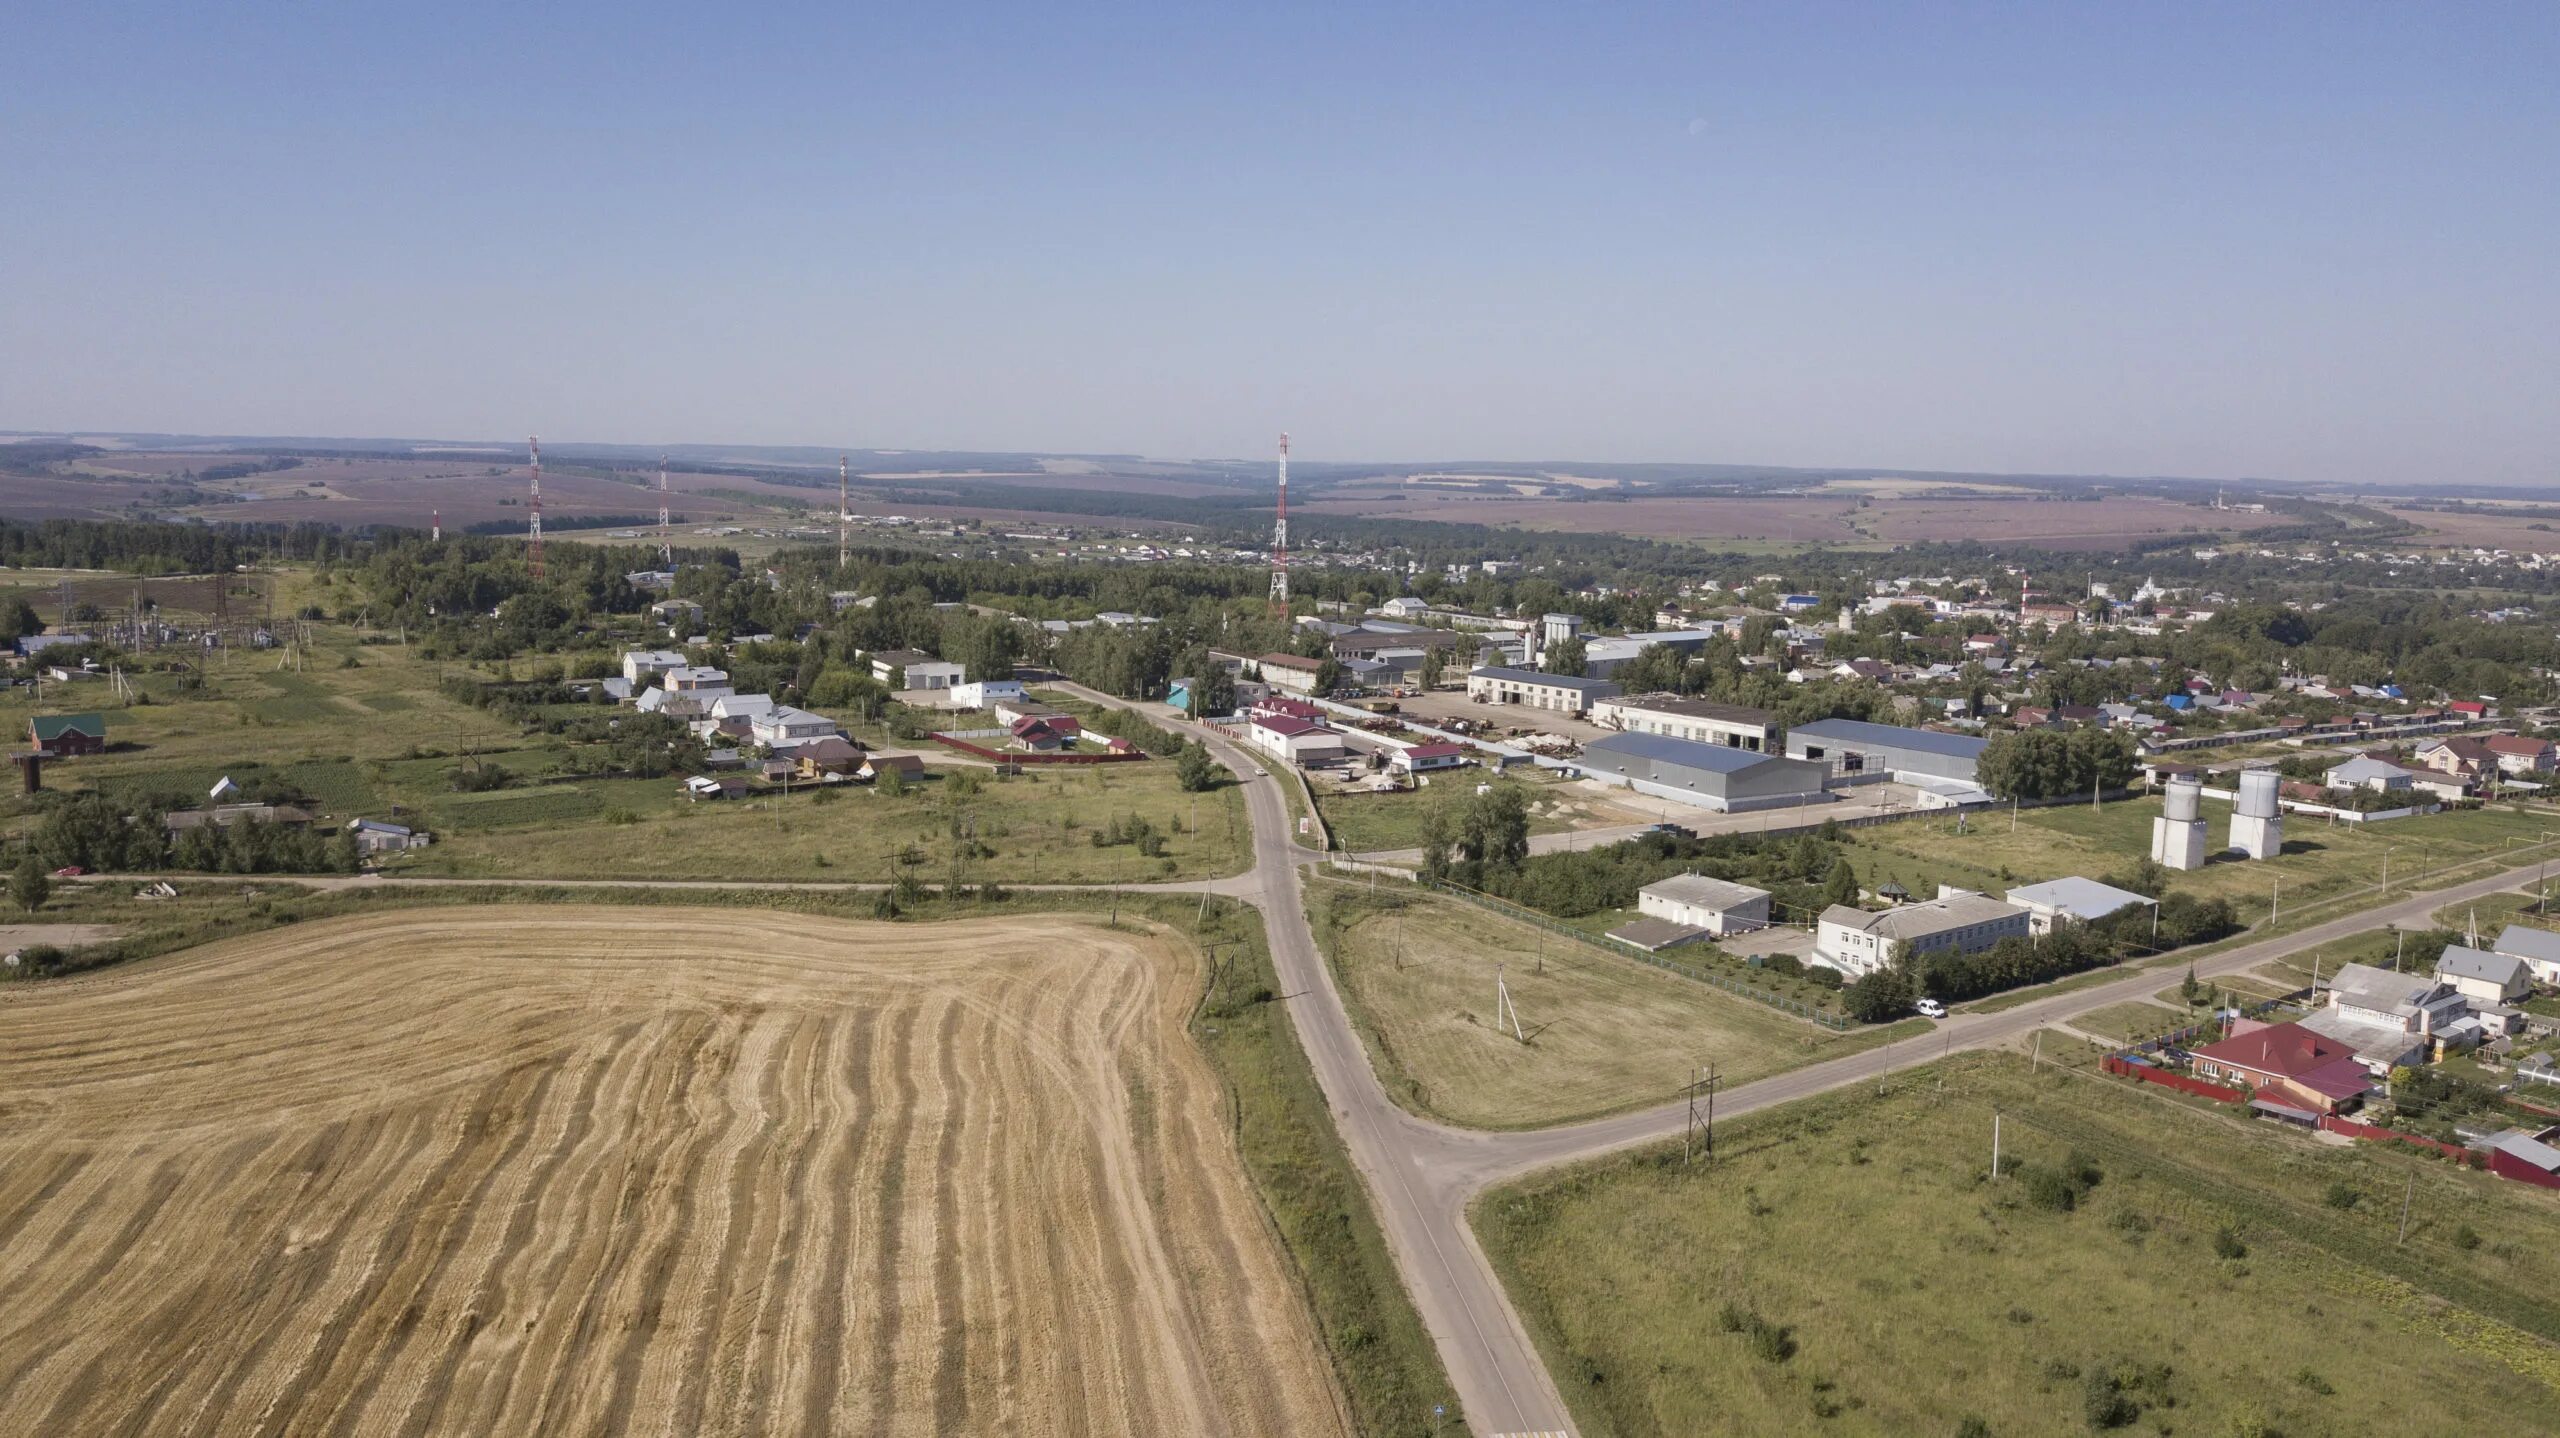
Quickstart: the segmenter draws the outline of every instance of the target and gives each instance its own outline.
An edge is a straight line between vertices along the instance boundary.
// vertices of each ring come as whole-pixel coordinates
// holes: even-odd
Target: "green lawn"
[[[1684,1171],[1675,1149],[1655,1149],[1529,1180],[1480,1199],[1474,1218],[1587,1438],[1704,1434],[2040,1435],[2092,1431],[2093,1403],[2130,1432],[2220,1435],[2462,1430],[2505,1432],[2560,1400],[2560,1209],[2547,1193],[2371,1145],[2340,1147],[2052,1066],[2032,1074],[2022,1056],[1984,1054],[1719,1126],[1716,1163]],[[2005,1161],[2030,1166],[1995,1182],[1988,1176],[1995,1112]],[[2035,1195],[2076,1191],[2071,1211],[2049,1209]],[[2407,1242],[2395,1242],[2403,1190],[2411,1195]]]
[[[1220,876],[1243,868],[1251,841],[1238,786],[1230,782],[1202,795],[1180,792],[1168,763],[1029,770],[1014,778],[983,777],[974,793],[961,794],[947,777],[932,777],[893,797],[866,786],[796,787],[792,793],[695,803],[683,798],[679,780],[585,780],[476,795],[421,795],[438,842],[401,860],[402,872],[467,877],[701,879],[887,882],[893,854],[921,856],[915,877],[939,885],[957,870],[965,881],[1127,883]],[[1135,817],[1170,837],[1162,857],[1147,857],[1132,843],[1097,845],[1093,840]]]
[[[1689,1079],[1690,1064],[1713,1063],[1728,1084],[1855,1052],[1926,1027],[1922,1022],[1837,1033],[1687,977],[1462,903],[1397,883],[1373,895],[1364,884],[1320,880],[1307,890],[1310,918],[1384,1086],[1414,1111],[1461,1125],[1490,1128],[1539,1127],[1672,1100]],[[1519,1020],[1517,1029],[1499,1021],[1498,978]],[[1680,950],[1678,957],[1704,959],[1704,952]]]
[[[1584,809],[1551,781],[1493,777],[1479,769],[1464,769],[1431,776],[1431,787],[1386,794],[1318,794],[1318,809],[1334,837],[1336,849],[1358,852],[1415,848],[1421,846],[1424,818],[1432,808],[1472,794],[1477,784],[1488,783],[1524,791],[1529,803],[1530,833],[1552,833],[1583,826]]]

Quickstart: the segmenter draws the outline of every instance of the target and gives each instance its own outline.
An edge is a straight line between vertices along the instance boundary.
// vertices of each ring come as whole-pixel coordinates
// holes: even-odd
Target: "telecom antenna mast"
[[[658,531],[662,564],[672,570],[672,555],[669,524],[667,458],[662,452],[658,473],[658,491],[660,502],[658,512]]]
[[[841,572],[849,563],[849,456],[840,455],[839,480],[838,568]]]
[[[531,575],[536,582],[542,581],[545,573],[542,524],[541,469],[538,436],[529,438],[531,486],[530,499],[530,525],[529,534]]]
[[[1270,594],[1270,607],[1275,615],[1285,616],[1290,605],[1287,578],[1287,484],[1289,443],[1288,436],[1284,431],[1279,438],[1278,465],[1277,511],[1273,543]]]
[[[441,531],[440,508],[431,509],[431,541],[441,543]]]

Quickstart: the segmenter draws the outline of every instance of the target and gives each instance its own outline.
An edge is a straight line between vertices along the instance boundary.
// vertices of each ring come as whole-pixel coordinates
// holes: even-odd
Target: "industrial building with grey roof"
[[[1738,748],[1638,733],[1621,733],[1587,745],[1576,764],[1587,777],[1602,783],[1631,788],[1636,792],[1724,813],[1823,802],[1830,797],[1823,786],[1828,771],[1821,765]]]
[[[1975,736],[1834,718],[1797,725],[1787,733],[1786,752],[1790,758],[1820,762],[1833,772],[1844,774],[1887,773],[1976,782],[1976,764],[1989,741]]]

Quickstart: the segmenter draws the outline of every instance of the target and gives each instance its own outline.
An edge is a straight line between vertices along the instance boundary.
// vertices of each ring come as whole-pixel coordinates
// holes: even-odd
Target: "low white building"
[[[769,747],[786,745],[827,736],[841,736],[841,727],[827,716],[790,706],[775,706],[751,718],[751,732],[755,741]]]
[[[1644,886],[1638,893],[1638,910],[1645,916],[1703,930],[1718,937],[1769,927],[1770,892],[1743,884],[1699,875],[1678,875]]]
[[[1022,700],[1025,696],[1025,689],[1020,681],[1013,679],[998,679],[961,682],[952,686],[952,700],[961,707],[969,709],[989,707],[1001,701]]]
[[[950,690],[965,682],[965,668],[962,664],[936,660],[905,666],[905,682],[908,690]]]
[[[623,677],[634,686],[643,685],[649,678],[686,666],[689,659],[682,653],[670,651],[631,650],[623,652],[622,661]]]
[[[2025,938],[2031,934],[2027,909],[1973,893],[1955,893],[1934,900],[1907,904],[1877,913],[1840,905],[1831,906],[1820,916],[1813,959],[1854,979],[1891,965],[1907,955],[1942,950],[1976,953],[2010,937]]]
[[[1420,774],[1465,766],[1472,761],[1472,752],[1467,745],[1447,742],[1432,742],[1393,748],[1388,757],[1388,769],[1399,774]]]
[[[2075,875],[2047,882],[2009,888],[2005,901],[2028,910],[2030,934],[2040,936],[2049,933],[2059,919],[2088,923],[2134,907],[2158,907],[2150,897]]]
[[[1585,714],[1597,701],[1620,694],[1620,687],[1613,682],[1549,674],[1532,670],[1491,665],[1471,671],[1468,677],[1469,698],[1478,702],[1520,706],[1577,715]]]
[[[1341,733],[1313,721],[1285,716],[1255,717],[1248,725],[1246,737],[1256,748],[1282,762],[1301,766],[1338,762],[1347,756],[1348,749]]]

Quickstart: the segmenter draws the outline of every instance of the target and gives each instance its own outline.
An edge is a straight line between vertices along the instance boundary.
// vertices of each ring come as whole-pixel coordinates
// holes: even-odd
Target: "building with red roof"
[[[2372,1078],[2350,1045],[2314,1032],[2297,1023],[2263,1024],[2242,1020],[2234,1023],[2232,1036],[2194,1051],[2194,1072],[2201,1078],[2246,1085],[2313,1112],[2334,1113],[2353,1107],[2372,1086]]]
[[[1400,772],[1417,773],[1462,766],[1470,760],[1468,746],[1449,742],[1431,742],[1406,747],[1394,752],[1389,759],[1389,767]]]

